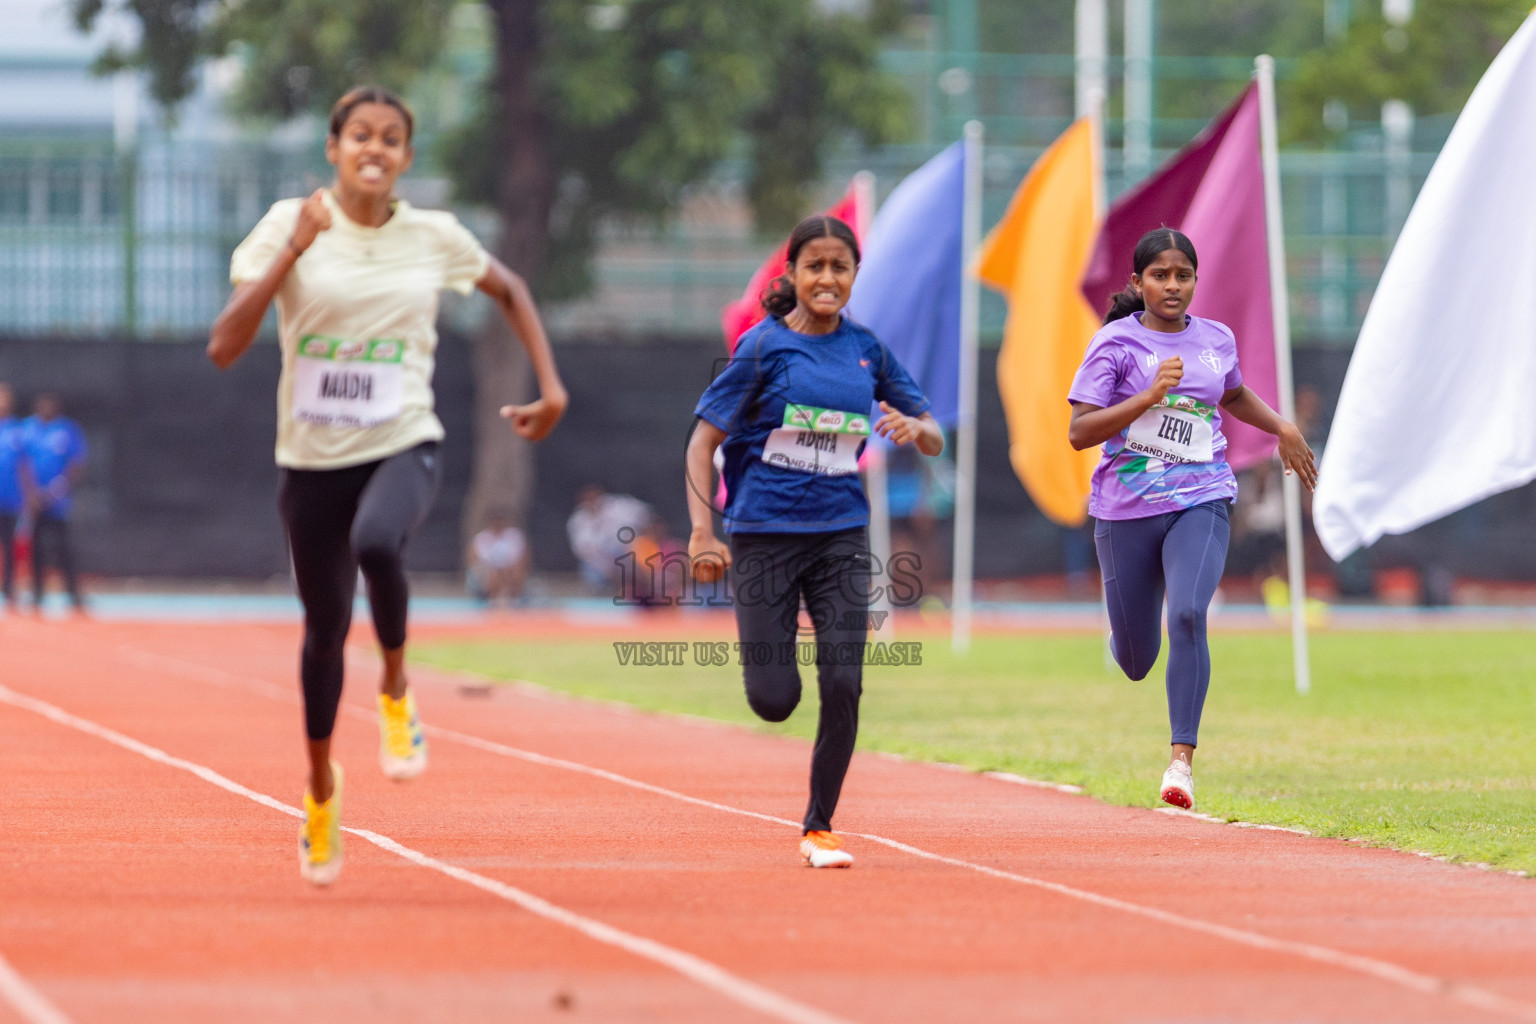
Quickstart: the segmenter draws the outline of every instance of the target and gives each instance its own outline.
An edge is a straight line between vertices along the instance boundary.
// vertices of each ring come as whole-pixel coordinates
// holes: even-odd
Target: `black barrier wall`
[[[75,518],[82,571],[111,576],[262,579],[287,574],[287,560],[275,506],[277,472],[272,462],[278,353],[270,342],[259,345],[229,371],[218,373],[205,358],[202,339],[163,342],[0,339],[0,379],[12,383],[23,411],[39,390],[55,390],[86,431],[93,452]],[[535,566],[542,571],[575,571],[564,528],[579,489],[589,483],[651,503],[678,538],[688,535],[681,462],[696,401],[724,353],[717,339],[613,344],[598,340],[564,340],[555,347],[573,401],[564,422],[536,451],[536,493],[527,529]],[[980,363],[976,573],[981,578],[1002,578],[1062,571],[1066,532],[1037,514],[1009,466],[1005,425],[995,382],[995,353],[984,351]],[[1536,488],[1527,487],[1490,500],[1404,538],[1387,538],[1370,553],[1371,564],[1426,566],[1488,579],[1536,579],[1536,552],[1527,526],[1536,516]],[[409,563],[414,570],[456,572],[463,556],[458,523],[470,471],[473,382],[467,341],[448,334],[440,347],[435,385],[445,429],[444,484],[431,516],[412,545]],[[1336,349],[1302,349],[1295,360],[1298,388],[1314,388],[1321,398],[1320,422],[1328,423],[1349,355]]]
[[[0,377],[16,390],[19,410],[27,411],[36,392],[50,390],[60,394],[67,414],[83,425],[91,451],[74,518],[78,558],[83,573],[113,576],[260,579],[287,575],[287,555],[276,507],[277,470],[273,461],[279,356],[275,344],[258,344],[229,371],[217,371],[204,355],[205,339],[168,342],[27,339],[0,339]],[[464,400],[438,403],[448,434],[444,490],[409,554],[412,569],[453,569],[459,562],[458,517],[469,471],[469,406]],[[472,387],[465,344],[451,339],[439,351],[437,378],[450,395],[468,395]]]

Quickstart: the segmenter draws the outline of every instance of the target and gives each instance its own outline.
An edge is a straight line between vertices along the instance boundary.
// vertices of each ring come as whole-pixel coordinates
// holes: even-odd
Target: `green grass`
[[[1289,637],[1281,634],[1217,634],[1212,637],[1213,674],[1196,765],[1200,810],[1219,817],[1307,829],[1312,832],[1536,873],[1536,643],[1522,632],[1326,633],[1313,636],[1313,694],[1301,699],[1291,689]],[[952,657],[946,641],[926,641],[922,667],[867,668],[859,748],[1073,784],[1110,803],[1151,807],[1168,747],[1161,665],[1146,681],[1132,682],[1104,668],[1101,641],[1092,635],[980,637],[967,660]],[[416,660],[500,679],[521,679],[576,695],[742,723],[762,731],[810,738],[815,728],[814,685],[807,685],[807,701],[784,726],[759,723],[744,703],[737,668],[671,667],[621,667],[611,643],[522,641],[433,643],[417,647]]]

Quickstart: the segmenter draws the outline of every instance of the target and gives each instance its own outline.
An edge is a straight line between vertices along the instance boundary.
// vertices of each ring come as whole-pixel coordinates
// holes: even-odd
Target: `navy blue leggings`
[[[1130,520],[1097,520],[1094,535],[1105,587],[1114,658],[1130,679],[1143,680],[1158,659],[1161,639],[1161,611],[1166,591],[1170,648],[1166,672],[1166,691],[1173,744],[1196,745],[1200,719],[1211,673],[1207,634],[1207,610],[1222,575],[1229,542],[1228,502],[1217,499],[1177,512]]]

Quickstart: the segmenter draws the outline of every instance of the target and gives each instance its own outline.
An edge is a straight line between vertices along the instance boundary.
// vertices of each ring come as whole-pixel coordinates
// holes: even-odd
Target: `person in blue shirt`
[[[62,415],[62,406],[58,397],[51,393],[43,393],[34,402],[34,415],[24,422],[25,450],[35,488],[32,497],[33,521],[32,574],[34,608],[40,611],[43,605],[45,572],[50,562],[61,570],[71,602],[77,611],[83,609],[68,522],[72,510],[74,490],[84,470],[87,448],[83,432],[74,421]]]
[[[8,384],[0,383],[0,560],[3,564],[3,595],[7,608],[14,608],[15,542],[18,522],[25,508],[30,479],[27,473],[23,423],[13,415],[13,392]]]
[[[856,741],[871,576],[883,567],[872,566],[867,541],[868,505],[858,475],[858,456],[872,431],[933,456],[943,451],[943,432],[928,411],[929,403],[909,374],[871,332],[842,315],[857,272],[860,250],[851,228],[834,217],[816,216],[801,222],[790,236],[785,274],[774,281],[762,299],[769,316],[742,336],[730,362],[702,395],[686,456],[691,535],[688,549],[695,577],[708,582],[729,569],[740,640],[738,647],[748,703],[765,721],[784,721],[801,699],[797,637],[802,598],[815,631],[820,712],[800,854],[811,867],[847,867],[853,862],[830,824]],[[721,451],[727,499],[721,514],[731,545],[722,544],[713,530],[713,459]],[[876,401],[883,415],[871,416]]]

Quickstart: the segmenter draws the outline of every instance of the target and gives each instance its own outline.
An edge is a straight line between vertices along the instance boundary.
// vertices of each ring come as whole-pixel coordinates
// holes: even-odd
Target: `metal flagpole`
[[[873,560],[871,585],[876,589],[870,603],[873,630],[887,640],[894,639],[893,608],[889,595],[890,563],[892,555],[892,545],[888,485],[887,452],[881,445],[870,440],[866,460],[866,482],[869,505],[869,547]]]
[[[1138,182],[1152,170],[1154,82],[1153,67],[1155,48],[1154,7],[1153,0],[1124,0],[1124,129],[1123,134],[1124,178],[1129,183]]]
[[[877,589],[877,595],[870,602],[873,629],[888,641],[894,638],[893,606],[889,597],[889,566],[892,555],[889,501],[887,451],[872,439],[868,446],[866,468],[867,495],[870,507],[869,531],[869,547],[876,567],[871,585]],[[870,224],[873,218],[875,197],[875,175],[868,170],[858,172],[854,177],[855,209],[859,222],[853,226],[859,238],[867,243]]]
[[[1104,155],[1104,135],[1103,116],[1107,93],[1101,88],[1095,88],[1088,91],[1085,98],[1085,106],[1078,115],[1091,117],[1092,134],[1093,210],[1096,229],[1102,225],[1107,205],[1106,169]],[[1104,668],[1114,672],[1118,667],[1112,651],[1112,631],[1109,618],[1107,589],[1101,579],[1101,596],[1100,607]]]
[[[980,241],[983,131],[982,122],[973,120],[965,124],[959,356],[958,419],[956,434],[956,481],[952,591],[952,648],[956,654],[967,654],[971,645],[976,473],[976,406],[977,402],[979,281],[972,271]]]
[[[1276,373],[1281,416],[1294,422],[1295,406],[1280,185],[1273,57],[1263,54],[1254,61],[1260,96],[1261,156],[1263,171],[1270,285],[1276,360]],[[1299,479],[1288,473],[1282,479],[1292,626],[1295,687],[1299,695],[1310,693],[1310,668],[1305,614],[1306,596]]]
[[[1084,116],[1091,109],[1094,93],[1098,94],[1101,102],[1108,89],[1107,66],[1108,38],[1107,0],[1077,0],[1075,12],[1075,104],[1076,116]]]

